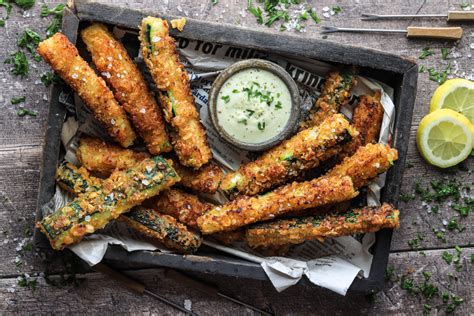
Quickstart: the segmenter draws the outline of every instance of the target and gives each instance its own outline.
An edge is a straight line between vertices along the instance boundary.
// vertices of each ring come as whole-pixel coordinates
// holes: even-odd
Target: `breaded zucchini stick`
[[[197,228],[196,219],[202,215],[213,207],[213,204],[200,201],[197,196],[187,193],[177,189],[170,189],[165,191],[164,191],[152,201],[152,205],[153,209],[160,213],[172,216],[177,219],[182,223],[194,228]]]
[[[159,90],[161,105],[167,121],[172,127],[176,135],[172,137],[174,148],[182,165],[197,169],[204,165],[213,157],[208,144],[204,128],[200,121],[199,117],[190,88],[188,75],[178,57],[174,40],[169,34],[169,28],[167,22],[158,18],[148,17],[142,20],[140,36],[142,54],[156,85]]]
[[[309,114],[307,119],[300,124],[301,129],[305,129],[310,127],[317,126],[323,122],[328,117],[339,112],[341,106],[349,100],[350,95],[349,91],[356,82],[355,75],[351,72],[341,74],[337,71],[328,74],[327,78],[322,88],[321,94]]]
[[[182,253],[191,253],[197,250],[201,243],[201,238],[199,234],[189,231],[185,225],[179,223],[172,217],[158,213],[154,210],[141,207],[136,207],[130,212],[119,216],[119,220],[121,220],[134,229],[147,236],[156,239],[169,248],[174,249]],[[69,163],[65,162],[58,167],[56,180],[59,185],[66,190],[76,195],[99,190],[100,184],[102,180],[89,176],[88,171],[84,168],[78,168]]]
[[[79,142],[79,146],[76,152],[76,156],[83,167],[84,167],[91,172],[97,173],[105,177],[107,177],[116,169],[122,170],[127,169],[135,165],[149,156],[149,154],[144,152],[137,152],[129,149],[125,149],[118,146],[107,143],[99,139],[88,137],[82,137]]]
[[[104,125],[109,135],[124,147],[128,147],[134,143],[136,135],[132,128],[124,110],[117,102],[113,94],[106,85],[103,79],[96,75],[93,69],[80,56],[75,46],[62,33],[56,33],[51,37],[39,43],[38,48],[38,52],[53,69],[80,97],[93,113],[100,123]]]
[[[231,172],[225,176],[220,186],[226,195],[232,197],[240,194],[249,195],[254,195],[282,184],[289,180],[293,179],[307,170],[315,168],[322,162],[334,156],[341,150],[343,145],[357,135],[357,131],[351,127],[349,123],[342,114],[334,114],[329,117],[319,126],[315,126],[301,131],[293,137],[268,151],[255,161],[243,165],[235,172]]]
[[[275,218],[291,211],[295,211],[348,200],[354,197],[358,194],[353,185],[350,177],[324,177],[301,183],[295,182],[282,187],[263,195],[251,197],[243,196],[222,206],[217,206],[212,209],[197,219],[197,223],[201,231],[205,234],[210,234],[223,231],[228,231],[233,230],[239,227],[261,221]]]
[[[359,132],[358,136],[353,138],[349,143],[345,145],[339,159],[353,155],[360,146],[364,146],[370,143],[377,143],[381,127],[384,114],[384,110],[382,105],[380,102],[381,94],[378,90],[374,96],[364,95],[360,97],[357,106],[354,108],[351,125]]]
[[[118,146],[112,145],[95,138],[84,137],[79,140],[79,146],[76,155],[81,165],[90,171],[97,173],[103,176],[108,176],[117,168],[122,170],[132,166],[149,156],[147,153],[132,151],[134,150],[124,149]],[[212,161],[197,170],[185,167],[181,165],[177,161],[173,160],[173,167],[181,178],[180,185],[197,192],[212,193],[216,192],[223,176],[222,170]]]
[[[159,241],[169,248],[174,249],[182,253],[188,254],[197,251],[201,244],[202,240],[199,234],[192,232],[184,225],[180,223],[174,218],[172,216],[160,214],[154,210],[141,207],[137,207],[130,212],[120,216],[119,219],[124,222],[130,227],[146,236],[150,237]]]
[[[177,160],[173,159],[173,166],[181,178],[179,185],[192,190],[196,192],[207,193],[215,193],[218,189],[224,175],[222,169],[215,163],[211,161],[197,170],[182,166]]]
[[[64,161],[59,165],[56,171],[56,183],[62,188],[70,193],[78,195],[86,192],[92,189],[93,191],[99,184],[100,186],[100,181],[94,179],[90,177],[89,173],[84,167],[78,168],[71,163]]]
[[[327,238],[331,238],[369,232],[374,232],[384,228],[389,228],[393,229],[399,227],[399,212],[390,205],[385,203],[379,207],[365,207],[360,209],[356,209],[343,213],[288,219],[280,219],[254,225],[248,228],[246,232],[246,240],[249,246],[253,248],[271,248],[293,244],[299,244],[309,240],[317,239],[321,241]]]
[[[161,112],[155,99],[149,90],[146,82],[138,68],[133,62],[121,42],[115,39],[112,33],[108,31],[104,24],[95,23],[81,31],[81,37],[92,57],[92,61],[97,69],[114,92],[115,98],[123,107],[128,114],[132,122],[138,133],[143,139],[150,153],[154,155],[171,151],[172,147],[165,129],[166,127]]]
[[[339,164],[325,174],[326,177],[343,176],[349,176],[352,180],[356,189],[358,189],[367,185],[378,175],[385,172],[392,166],[394,161],[398,159],[398,153],[396,149],[391,148],[387,145],[377,143],[379,144],[368,144],[358,149],[353,156],[347,157]]]
[[[161,191],[168,188],[179,180],[179,177],[169,163],[163,158],[158,156],[144,160],[132,168],[125,171],[115,171],[108,179],[104,180],[97,191],[86,192],[52,214],[43,218],[44,219],[35,225],[47,236],[53,249],[59,250],[67,246],[80,241],[84,235],[92,233],[99,229],[103,228],[106,224],[145,200],[156,195]]]

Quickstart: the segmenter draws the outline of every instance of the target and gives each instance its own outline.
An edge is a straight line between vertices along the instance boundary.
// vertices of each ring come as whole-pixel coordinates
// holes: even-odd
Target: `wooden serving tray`
[[[399,158],[388,172],[385,186],[381,193],[381,201],[391,203],[397,206],[401,182],[406,159],[409,136],[416,91],[418,68],[414,60],[381,51],[340,44],[317,39],[309,39],[283,34],[276,35],[261,31],[230,25],[196,20],[189,18],[183,31],[169,30],[172,36],[215,43],[226,44],[276,53],[297,56],[302,56],[334,64],[359,66],[361,74],[378,80],[387,84],[395,89],[394,98],[396,114],[392,146],[398,150]],[[130,253],[118,247],[109,247],[104,259],[113,265],[123,268],[135,268],[159,266],[199,272],[262,280],[269,280],[260,265],[227,255],[204,246],[194,255],[165,254],[158,252],[138,251]],[[62,31],[74,44],[82,24],[92,21],[96,21],[137,30],[143,17],[151,15],[169,20],[177,17],[153,12],[141,11],[83,0],[75,0],[73,8],[66,8],[64,12]],[[60,133],[66,114],[66,109],[58,100],[63,87],[57,84],[52,86],[48,126],[45,136],[36,219],[41,220],[42,216],[41,207],[51,199],[55,191],[55,172],[58,161],[62,155]],[[371,250],[374,255],[370,275],[368,279],[356,279],[350,288],[352,292],[368,293],[382,289],[390,248],[392,231],[386,229],[376,233],[376,242]],[[43,234],[35,229],[35,242],[37,247],[46,248],[50,245]],[[299,284],[310,284],[304,277]]]

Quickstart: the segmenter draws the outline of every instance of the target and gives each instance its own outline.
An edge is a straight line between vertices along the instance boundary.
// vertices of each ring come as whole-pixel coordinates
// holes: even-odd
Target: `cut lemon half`
[[[421,121],[418,128],[416,140],[418,148],[423,158],[433,165],[443,168],[454,166],[467,158],[471,152],[474,144],[474,136],[470,122],[466,117],[450,109],[440,109],[425,116]]]
[[[439,109],[451,109],[462,114],[468,118],[471,124],[474,124],[474,82],[460,78],[452,79],[447,81],[436,89],[431,99],[430,106],[430,112],[433,112]]]

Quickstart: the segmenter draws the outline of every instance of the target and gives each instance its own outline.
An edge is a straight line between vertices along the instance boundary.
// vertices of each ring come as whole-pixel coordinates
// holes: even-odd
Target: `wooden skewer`
[[[420,18],[445,18],[449,21],[474,21],[474,11],[448,11],[448,14],[424,14],[402,15],[388,15],[366,14],[362,14],[362,20],[370,20],[391,19],[397,19]]]
[[[321,33],[346,32],[369,33],[402,33],[407,35],[407,38],[423,38],[427,39],[430,38],[434,39],[453,40],[457,40],[461,39],[464,30],[460,27],[409,27],[405,30],[397,29],[383,29],[361,28],[349,28],[337,27],[323,26]]]

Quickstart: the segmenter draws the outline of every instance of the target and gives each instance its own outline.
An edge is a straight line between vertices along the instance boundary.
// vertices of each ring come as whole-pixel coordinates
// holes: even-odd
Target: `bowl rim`
[[[262,151],[273,147],[286,139],[294,132],[299,121],[300,115],[301,100],[298,87],[296,83],[289,73],[282,67],[275,63],[264,59],[245,59],[247,60],[237,61],[221,71],[214,81],[210,89],[209,96],[209,112],[212,124],[214,128],[218,133],[219,137],[235,147],[250,151]],[[251,143],[240,141],[229,135],[219,123],[217,116],[217,97],[224,83],[232,76],[239,72],[251,68],[259,68],[271,72],[280,78],[288,88],[291,98],[291,105],[290,116],[285,126],[281,132],[266,141],[258,143]]]

